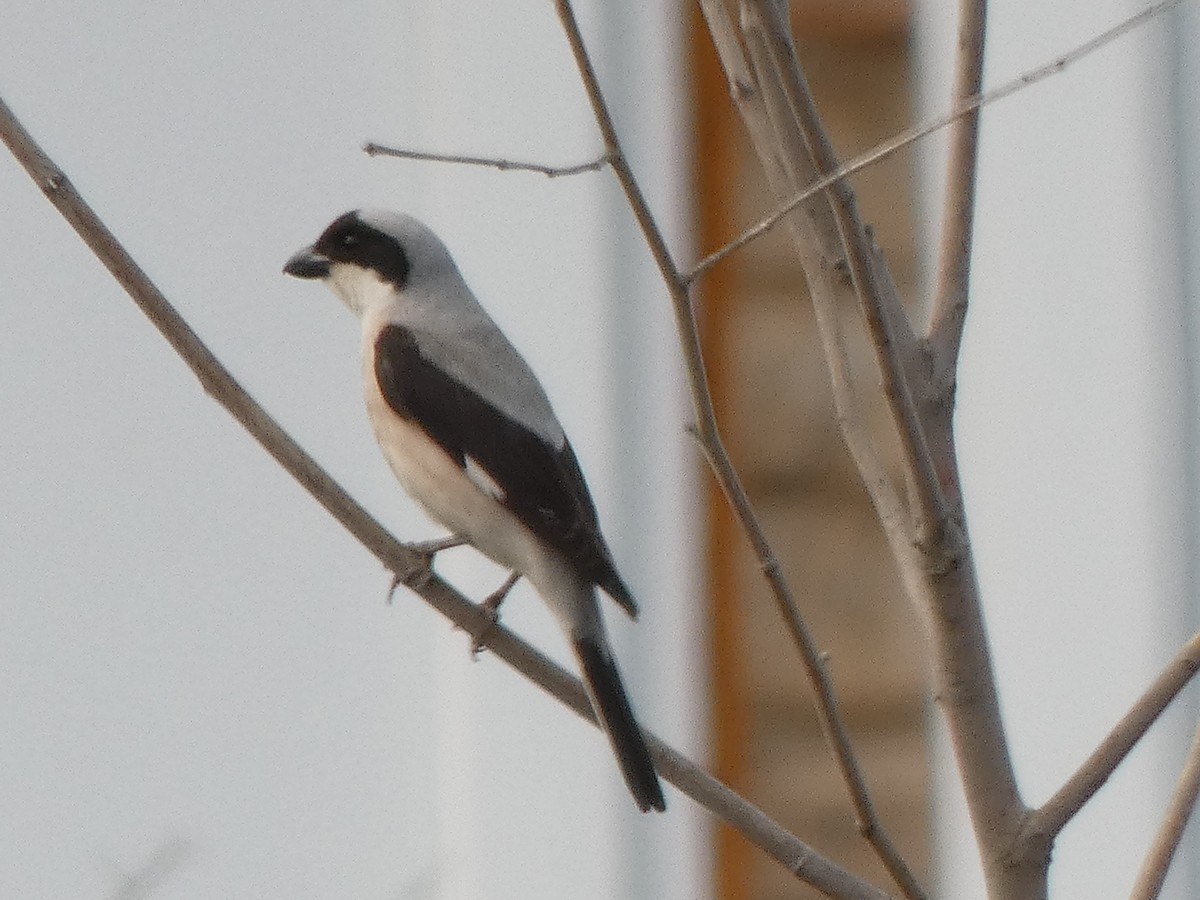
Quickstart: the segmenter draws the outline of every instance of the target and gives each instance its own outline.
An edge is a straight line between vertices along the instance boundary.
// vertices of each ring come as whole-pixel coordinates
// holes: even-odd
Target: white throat
[[[334,263],[325,281],[330,288],[354,314],[361,319],[371,311],[392,304],[396,299],[396,289],[392,283],[383,279],[373,270],[346,263]]]

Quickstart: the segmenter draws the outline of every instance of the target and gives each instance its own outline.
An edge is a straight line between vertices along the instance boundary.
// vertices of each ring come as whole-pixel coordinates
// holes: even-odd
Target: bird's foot
[[[485,648],[487,637],[499,621],[498,610],[503,601],[521,576],[516,572],[512,572],[501,586],[484,600],[479,606],[489,618],[489,623],[478,634],[474,635],[471,652],[473,657],[478,657],[479,653]]]
[[[431,568],[434,557],[441,551],[460,546],[467,543],[466,539],[456,535],[420,542],[414,542],[404,545],[409,549],[423,558],[427,569]],[[386,602],[389,606],[393,601],[394,593],[403,580],[401,575],[394,572],[386,597]]]

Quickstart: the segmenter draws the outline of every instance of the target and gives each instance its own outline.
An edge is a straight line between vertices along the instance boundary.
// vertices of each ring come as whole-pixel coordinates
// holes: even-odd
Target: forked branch
[[[1189,640],[1082,765],[1044,805],[1032,813],[1026,825],[1027,835],[1042,840],[1052,840],[1103,785],[1174,699],[1200,670],[1200,633]]]
[[[837,418],[878,510],[909,597],[930,625],[935,685],[965,777],[968,801],[986,857],[989,886],[997,886],[995,897],[1030,899],[1040,895],[1040,860],[1010,868],[1006,854],[1024,816],[1007,749],[969,547],[943,491],[940,468],[934,464],[926,432],[925,399],[930,395],[925,345],[915,334],[891,287],[885,263],[854,210],[852,194],[846,184],[831,180],[824,194],[810,198],[786,217],[799,263],[804,269],[819,324],[834,320],[846,300],[857,299],[865,331],[874,346],[876,365],[904,456],[905,503],[895,504],[889,480],[879,477],[877,435],[861,432],[863,417],[839,406]],[[730,84],[730,92],[777,200],[783,202],[807,190],[813,182],[838,170],[796,57],[784,5],[774,0],[742,0],[739,29],[720,0],[699,0]],[[843,377],[845,347],[835,328],[821,328],[822,341],[833,378]],[[840,268],[851,275],[852,296],[830,274]],[[947,417],[937,434],[949,434],[948,410],[933,410]],[[835,400],[853,399],[853,391],[836,389]],[[835,234],[839,244],[830,248],[828,234]]]
[[[740,0],[741,22],[737,32],[722,0],[699,0],[729,81],[731,94],[780,205],[770,217],[702,261],[689,275],[691,279],[781,220],[790,226],[800,263],[805,269],[819,325],[836,302],[837,284],[828,272],[841,264],[851,276],[904,455],[904,478],[909,491],[899,526],[883,514],[889,492],[872,461],[870,442],[857,433],[861,420],[841,407],[853,394],[837,390],[845,350],[834,329],[821,329],[846,439],[875,501],[910,597],[928,613],[937,696],[947,720],[983,860],[989,895],[997,900],[1044,898],[1050,844],[1058,830],[1089,797],[1094,785],[1128,748],[1101,747],[1102,760],[1075,779],[1044,809],[1032,814],[1021,801],[1008,751],[971,554],[957,491],[957,465],[951,419],[955,368],[965,312],[978,140],[976,109],[1056,72],[1177,3],[1169,0],[1150,7],[1040,69],[987,93],[980,93],[984,15],[983,0],[962,0],[954,112],[895,138],[847,166],[839,168],[817,116],[792,45],[785,4],[776,0]],[[940,276],[929,340],[917,338],[889,288],[885,264],[856,215],[845,176],[923,134],[956,120]],[[829,249],[829,222],[834,222],[840,247]],[[1141,733],[1115,739],[1136,741]]]

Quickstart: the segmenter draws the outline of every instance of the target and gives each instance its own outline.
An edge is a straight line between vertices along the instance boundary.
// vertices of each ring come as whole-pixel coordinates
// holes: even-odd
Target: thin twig
[[[1198,726],[1162,824],[1139,872],[1129,900],[1154,900],[1159,896],[1171,863],[1175,855],[1200,791],[1200,726]]]
[[[1054,837],[1100,788],[1171,702],[1200,669],[1200,633],[1190,639],[1083,764],[1045,804],[1031,815],[1025,829],[1027,834]]]
[[[382,145],[369,141],[363,147],[363,151],[370,156],[380,155],[404,159],[495,168],[502,171],[524,171],[542,174],[550,178],[564,177],[601,170],[611,161],[607,153],[592,161],[574,165],[557,167],[537,163],[516,161],[506,159],[419,151]]]
[[[924,895],[887,835],[875,811],[838,708],[832,682],[817,644],[801,615],[779,561],[759,521],[738,474],[724,446],[711,398],[688,283],[677,267],[625,155],[569,0],[555,0],[555,5],[577,65],[611,163],[670,294],[683,350],[696,421],[695,433],[726,498],[748,538],[801,659],[816,698],[818,718],[850,794],[864,835],[875,848],[883,847],[883,861],[910,898]]]
[[[215,357],[83,199],[63,172],[41,149],[0,98],[0,137],[29,175],[199,379],[203,389],[228,411],[313,497],[390,570],[437,611],[470,634],[479,635],[487,629],[486,643],[496,656],[580,716],[595,724],[595,718],[580,681],[500,624],[433,572],[422,555],[401,544],[344,491],[249,395]],[[662,776],[747,837],[753,843],[810,885],[834,897],[883,900],[887,894],[825,858],[716,779],[649,732],[646,736]]]
[[[966,314],[977,181],[980,109],[976,108],[955,119],[950,128],[938,270],[929,329],[933,344],[941,346],[938,363],[944,371],[954,372]],[[960,0],[955,75],[951,97],[952,105],[959,106],[968,99],[981,93],[987,6],[986,0]]]
[[[728,256],[745,246],[774,227],[790,213],[837,182],[888,157],[912,143],[951,124],[961,118],[1060,72],[1087,56],[1175,6],[1183,0],[1161,0],[1046,64],[1026,72],[997,87],[968,99],[949,111],[903,131],[837,168],[796,193],[759,222],[749,227],[726,245],[702,258],[685,277],[690,284]]]

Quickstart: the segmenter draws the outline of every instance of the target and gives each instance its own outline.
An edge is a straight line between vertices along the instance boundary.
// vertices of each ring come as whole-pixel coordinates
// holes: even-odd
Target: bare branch
[[[813,312],[824,344],[829,350],[827,354],[837,421],[849,452],[863,480],[885,533],[893,544],[911,546],[916,537],[912,532],[906,510],[883,463],[871,443],[869,427],[862,417],[862,405],[857,395],[841,325],[835,309],[828,303],[815,303]],[[833,288],[828,286],[821,293],[832,296]]]
[[[729,243],[701,259],[687,275],[688,283],[693,282],[714,266],[783,221],[789,214],[839,181],[885,159],[921,138],[933,133],[980,109],[1048,78],[1172,8],[1183,0],[1161,0],[1066,53],[995,88],[969,98],[949,111],[901,132],[795,192],[759,222],[749,227]],[[718,0],[699,0],[715,36],[714,20],[709,10],[719,7],[723,15],[724,11]],[[718,43],[724,64],[725,55]]]
[[[839,712],[832,683],[816,641],[800,613],[781,566],[723,444],[710,393],[688,283],[676,265],[624,153],[569,0],[556,0],[556,7],[612,165],[669,292],[684,355],[696,420],[694,431],[723,492],[747,536],[792,639],[798,649],[808,679],[814,690],[819,721],[853,802],[860,829],[909,897],[923,897],[923,892],[886,833],[876,813]]]
[[[941,351],[939,363],[943,370],[954,372],[966,314],[976,192],[980,110],[974,109],[955,119],[950,130],[938,271],[929,331],[933,344]],[[954,106],[960,106],[968,99],[981,93],[987,0],[960,0],[955,76],[951,97]]]
[[[1198,726],[1162,824],[1140,870],[1130,900],[1153,900],[1159,896],[1172,860],[1177,850],[1200,791],[1200,726]]]
[[[818,179],[806,198],[790,208],[787,223],[808,282],[823,350],[829,367],[837,419],[850,452],[863,475],[866,488],[894,545],[910,545],[915,538],[907,530],[907,515],[866,420],[849,365],[848,350],[838,317],[847,297],[836,226],[824,197],[819,196],[835,179]],[[800,134],[786,122],[770,121],[763,89],[742,48],[738,31],[723,0],[698,0],[726,76],[732,102],[744,121],[770,186],[778,194],[794,194],[794,185],[811,181],[817,174]],[[698,270],[688,275],[688,284],[693,286]]]
[[[203,389],[227,410],[303,487],[401,581],[444,616],[473,636],[485,635],[484,642],[495,655],[580,716],[595,724],[595,718],[580,682],[532,646],[501,625],[434,573],[423,556],[397,541],[355,501],[267,414],[226,370],[82,198],[59,167],[41,149],[0,98],[0,137],[38,186],[199,379]],[[832,897],[883,900],[888,895],[817,853],[762,812],[655,736],[646,735],[661,776],[705,806],[810,885]]]
[[[1025,828],[1027,834],[1053,838],[1088,801],[1105,782],[1170,703],[1200,669],[1200,633],[1189,640],[1085,762],[1043,806],[1032,814]]]
[[[852,281],[876,356],[885,395],[900,441],[911,488],[918,501],[917,537],[923,543],[931,543],[944,528],[950,513],[907,379],[905,360],[913,357],[914,344],[911,327],[898,297],[886,289],[890,285],[878,277],[875,248],[858,213],[854,195],[845,179],[833,182],[826,193],[837,228]],[[820,175],[837,169],[837,159],[820,120],[797,59],[784,9],[774,0],[744,0],[743,23],[752,63],[769,105],[777,94],[783,108],[773,113],[773,118],[790,114]]]
[[[828,203],[820,195],[835,179],[818,179],[802,201],[795,202],[785,214],[796,250],[801,259],[812,298],[823,349],[829,367],[836,413],[847,447],[863,475],[866,488],[890,537],[898,544],[911,544],[913,536],[907,532],[906,512],[872,435],[851,375],[846,343],[838,320],[845,287],[840,261],[841,251]],[[726,76],[732,101],[744,121],[771,188],[778,194],[794,194],[793,185],[810,181],[817,173],[810,160],[803,170],[796,169],[808,156],[799,133],[778,134],[768,115],[763,92],[742,48],[737,29],[723,0],[698,0]],[[689,285],[694,285],[697,276],[708,269],[704,266],[687,275]],[[778,143],[784,148],[782,153],[774,151]]]
[[[363,147],[363,151],[370,156],[386,156],[404,159],[496,168],[502,171],[524,171],[542,174],[550,178],[565,177],[600,170],[610,163],[610,158],[607,153],[592,161],[569,166],[555,167],[537,163],[514,161],[505,159],[464,155],[427,152],[391,147],[368,141]]]

